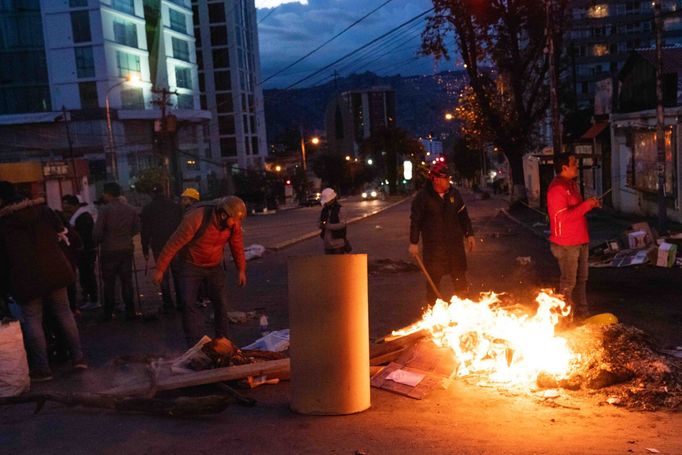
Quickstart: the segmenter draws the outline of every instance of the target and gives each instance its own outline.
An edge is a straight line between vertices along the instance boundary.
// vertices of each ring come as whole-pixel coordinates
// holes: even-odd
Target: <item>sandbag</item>
[[[17,396],[29,390],[30,384],[29,372],[26,354],[24,347],[23,338],[19,322],[13,320],[12,322],[0,324],[0,397]]]

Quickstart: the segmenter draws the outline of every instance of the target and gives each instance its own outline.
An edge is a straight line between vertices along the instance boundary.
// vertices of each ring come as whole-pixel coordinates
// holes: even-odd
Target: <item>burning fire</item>
[[[548,373],[558,379],[566,378],[579,358],[569,347],[566,339],[555,335],[555,328],[560,318],[570,313],[570,306],[549,290],[542,290],[535,299],[539,307],[534,315],[512,313],[497,305],[499,299],[495,293],[482,293],[478,302],[453,296],[449,304],[440,299],[424,313],[422,320],[400,331],[394,331],[393,335],[403,336],[423,329],[429,331],[436,345],[451,349],[458,363],[457,376],[473,374],[487,375],[491,381],[519,385],[535,383],[537,376],[540,372]]]

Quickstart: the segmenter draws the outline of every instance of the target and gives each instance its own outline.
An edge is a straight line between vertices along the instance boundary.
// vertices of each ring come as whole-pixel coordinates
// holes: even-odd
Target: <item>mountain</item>
[[[298,130],[302,127],[305,132],[324,131],[324,114],[327,104],[337,92],[370,88],[380,86],[388,86],[396,91],[396,117],[397,125],[415,136],[424,136],[432,132],[437,136],[452,129],[452,125],[445,122],[444,114],[454,108],[460,92],[466,83],[466,75],[462,72],[442,72],[434,75],[401,77],[400,75],[383,77],[370,72],[359,74],[353,74],[322,85],[307,88],[291,90],[270,89],[264,91],[265,116],[267,128],[268,142],[272,144],[280,141],[287,131]]]

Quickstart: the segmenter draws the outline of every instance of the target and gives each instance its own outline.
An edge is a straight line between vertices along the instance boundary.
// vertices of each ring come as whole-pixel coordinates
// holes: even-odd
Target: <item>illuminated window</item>
[[[600,5],[595,5],[590,7],[588,10],[587,14],[589,18],[600,18],[607,17],[608,15],[608,5],[604,4],[598,4]]]
[[[595,44],[592,49],[592,52],[593,56],[603,56],[608,54],[608,46],[604,44]]]

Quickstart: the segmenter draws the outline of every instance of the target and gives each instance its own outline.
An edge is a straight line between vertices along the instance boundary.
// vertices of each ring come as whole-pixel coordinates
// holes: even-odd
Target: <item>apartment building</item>
[[[233,0],[201,1],[193,0],[192,4],[199,73],[200,101],[201,108],[210,111],[212,115],[209,125],[209,138],[214,159],[220,161],[226,169],[236,172],[241,169],[263,169],[267,153],[267,147],[262,88],[260,84],[260,67],[256,12],[254,0]]]

